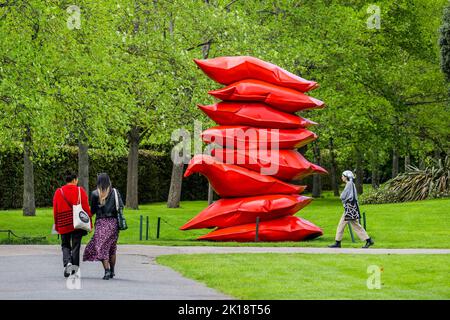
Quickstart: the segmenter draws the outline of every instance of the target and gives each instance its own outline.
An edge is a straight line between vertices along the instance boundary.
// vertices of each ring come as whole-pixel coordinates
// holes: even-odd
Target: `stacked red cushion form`
[[[247,103],[239,102],[221,102],[211,105],[198,105],[199,108],[214,121],[221,126],[231,126],[238,123],[245,126],[264,128],[291,129],[305,128],[318,124],[310,120],[303,118],[293,114],[287,113],[274,109],[263,103],[257,103],[251,102]]]
[[[239,165],[250,170],[263,173],[284,181],[298,180],[302,179],[311,174],[325,174],[328,172],[321,167],[310,162],[303,157],[300,153],[295,150],[253,150],[251,149],[241,150],[222,148],[217,148],[212,150],[212,154],[214,158],[224,163],[238,164]],[[270,171],[277,168],[276,172],[272,172]]]
[[[197,64],[210,78],[227,86],[208,93],[224,101],[206,106],[199,105],[199,108],[220,126],[205,130],[202,134],[203,141],[217,146],[210,155],[196,155],[191,161],[185,173],[186,177],[196,172],[205,175],[216,192],[222,198],[209,206],[183,226],[182,230],[209,228],[218,228],[199,238],[200,240],[223,241],[255,241],[255,237],[262,241],[300,241],[314,238],[322,235],[322,230],[310,222],[293,215],[311,202],[311,198],[299,195],[306,187],[288,183],[311,174],[325,174],[326,170],[310,162],[294,149],[301,147],[317,139],[317,135],[305,128],[317,124],[294,114],[294,112],[325,107],[325,103],[303,93],[318,87],[316,82],[303,79],[275,65],[253,57],[244,56],[240,57],[223,57],[205,60],[194,60]]]

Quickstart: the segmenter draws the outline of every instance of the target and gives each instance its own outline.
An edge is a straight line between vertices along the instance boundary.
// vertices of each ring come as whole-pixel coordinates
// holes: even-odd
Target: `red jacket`
[[[53,209],[55,226],[55,230],[60,234],[65,234],[74,231],[73,222],[73,210],[72,205],[78,204],[78,186],[74,185],[67,184],[61,188],[67,201],[63,198],[60,188],[58,189],[56,191],[53,198]],[[86,192],[82,187],[80,187],[81,195],[81,203],[84,210],[91,217],[91,213]],[[92,219],[91,221],[91,228],[92,226]],[[70,205],[66,202],[68,201]]]

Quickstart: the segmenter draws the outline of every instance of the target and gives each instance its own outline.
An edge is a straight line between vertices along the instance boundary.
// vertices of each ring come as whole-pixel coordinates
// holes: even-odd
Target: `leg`
[[[369,239],[369,237],[367,233],[357,220],[353,220],[349,222],[353,228],[360,239],[360,240],[365,241]]]
[[[71,233],[67,233],[69,234],[62,234],[61,237],[61,245],[63,256],[63,265],[65,268],[67,264],[72,262],[71,259],[71,249],[72,251],[71,244]]]
[[[346,221],[345,220],[345,214],[343,214],[340,220],[337,228],[335,240],[340,242],[341,241],[342,241],[343,236],[345,228],[348,222]]]
[[[72,234],[72,254],[71,252],[72,258],[72,264],[78,266],[79,266],[80,255],[81,239],[82,241],[83,232],[80,230],[75,230]]]
[[[109,269],[108,270],[111,268],[110,267],[109,260],[105,259],[106,260],[102,260],[102,264],[105,270]]]
[[[373,240],[371,239],[363,227],[355,220],[356,221],[352,221],[351,223],[356,232],[358,236],[362,241],[366,241],[366,244],[362,247],[364,248],[368,248],[374,244]]]
[[[118,234],[114,239],[111,245],[109,252],[111,271],[113,272],[116,262],[116,256],[117,246]]]
[[[115,275],[114,273],[116,261],[116,254],[110,256],[110,269],[113,277]]]

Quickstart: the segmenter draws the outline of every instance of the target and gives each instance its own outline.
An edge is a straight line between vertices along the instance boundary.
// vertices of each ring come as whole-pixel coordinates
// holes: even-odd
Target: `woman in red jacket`
[[[79,203],[79,194],[80,196],[83,210],[91,217],[91,214],[87,195],[85,191],[82,187],[78,187],[78,178],[76,174],[72,172],[67,172],[65,178],[67,184],[56,190],[53,200],[53,211],[54,215],[55,229],[61,236],[61,245],[63,254],[64,276],[67,277],[70,275],[69,271],[72,265],[75,266],[79,266],[79,260],[81,241],[83,236],[87,234],[87,232],[83,230],[74,229],[73,222],[73,205]]]

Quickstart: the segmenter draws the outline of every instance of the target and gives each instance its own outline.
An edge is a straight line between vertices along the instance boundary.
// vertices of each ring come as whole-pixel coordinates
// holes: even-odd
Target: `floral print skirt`
[[[96,220],[95,229],[94,235],[86,247],[83,256],[83,261],[94,261],[109,260],[111,256],[116,254],[117,246],[118,235],[119,231],[117,218],[112,217],[110,218],[102,218]]]

